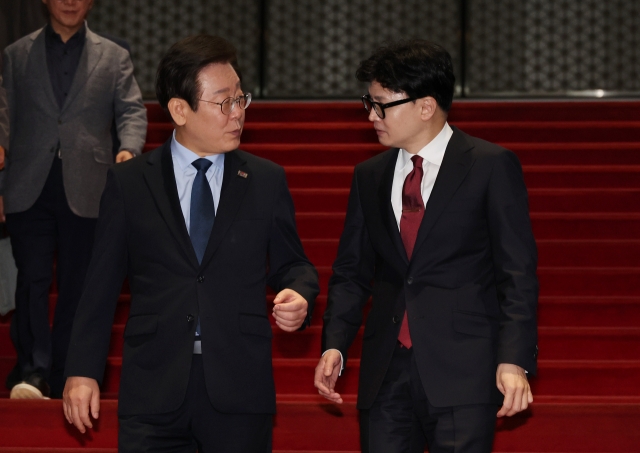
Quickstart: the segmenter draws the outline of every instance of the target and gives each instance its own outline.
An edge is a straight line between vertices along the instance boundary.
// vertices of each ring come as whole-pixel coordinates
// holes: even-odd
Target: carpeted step
[[[566,326],[587,327],[599,326],[604,327],[640,327],[640,297],[624,296],[543,296],[539,297],[538,312],[538,322],[540,326],[553,326],[562,327]]]
[[[640,422],[640,404],[605,400],[597,402],[535,402],[528,410],[513,417],[498,420],[493,452],[547,452],[551,453],[570,452],[632,452],[640,442],[640,432],[636,428]],[[16,401],[0,400],[0,436],[5,444],[0,452],[41,453],[45,451],[56,453],[88,452],[93,453],[106,453],[117,447],[117,402],[108,400],[102,400],[99,428],[84,436],[75,435],[64,419],[60,401]],[[353,402],[335,405],[317,398],[302,402],[280,401],[277,406],[277,414],[274,421],[273,445],[275,453],[314,453],[325,452],[342,453],[359,451],[358,413]],[[23,449],[30,447],[41,450]],[[52,448],[66,448],[57,451]]]
[[[569,239],[573,240],[600,239],[624,239],[637,240],[640,229],[640,213],[532,213],[531,217],[535,239]],[[343,229],[345,215],[341,213],[298,213],[295,218],[301,239],[332,239],[340,237]]]
[[[604,267],[610,266],[617,267],[632,267],[640,264],[640,240],[599,240],[537,239],[539,266],[586,266],[593,267],[597,266]],[[339,239],[304,239],[303,244],[305,252],[312,263],[317,266],[331,266],[336,258]]]
[[[632,142],[617,142],[521,143],[504,142],[498,144],[515,152],[523,165],[640,165],[640,143]],[[273,161],[283,166],[302,166],[306,165],[325,166],[347,165],[353,166],[388,149],[380,144],[372,143],[282,143],[278,144],[242,143],[241,149],[256,155]],[[149,151],[161,146],[163,142],[146,144],[144,151]]]
[[[607,189],[618,188],[640,188],[640,166],[636,165],[543,165],[539,166],[533,165],[523,166],[524,178],[528,189],[543,188],[603,188]]]
[[[592,188],[625,188],[629,189],[640,188],[640,165],[534,165],[523,167],[524,178],[529,190],[539,188]],[[308,165],[306,166],[289,166],[285,167],[288,184],[290,189],[297,189],[324,188],[328,189],[341,188],[346,189],[350,188],[353,175],[353,166],[318,166]]]
[[[537,395],[608,396],[633,396],[640,397],[640,388],[636,385],[640,380],[640,361],[610,360],[544,360],[540,359],[538,378],[532,380],[532,385]],[[295,395],[314,394],[313,375],[318,359],[274,359],[274,372],[277,393],[284,395]],[[103,387],[103,398],[117,398],[121,365],[121,358],[108,358]],[[359,366],[359,359],[349,359],[347,368],[336,387],[339,392],[347,394],[356,394]],[[6,376],[15,363],[15,358],[2,357],[0,361],[0,376]],[[8,396],[8,392],[2,388],[0,398]]]
[[[529,207],[531,212],[640,212],[640,188],[533,188],[529,191]],[[350,188],[292,188],[291,192],[297,212],[346,212]],[[640,178],[640,172],[636,175]]]
[[[583,142],[587,141],[596,142],[640,142],[640,121],[513,121],[491,122],[470,121],[450,123],[470,135],[492,142]],[[378,139],[372,124],[368,121],[352,122],[252,122],[247,121],[243,128],[242,143],[377,143]],[[170,137],[174,126],[170,123],[149,123],[147,131],[147,142],[163,142]]]
[[[588,100],[513,101],[479,100],[455,99],[449,113],[449,121],[564,121],[568,118],[577,121],[595,121],[599,120],[616,121],[640,120],[640,102],[627,100],[616,101]],[[367,115],[359,98],[343,101],[300,102],[292,101],[268,101],[255,99],[246,113],[246,120],[262,122],[305,121],[313,122],[326,121],[366,121]],[[157,102],[145,102],[149,122],[167,122],[171,119],[166,115]]]
[[[544,359],[559,360],[640,360],[640,328],[602,327],[538,327],[540,358]],[[285,332],[273,325],[272,357],[278,359],[317,358],[321,352],[321,325],[314,325],[300,332]],[[115,324],[112,329],[109,357],[122,357],[124,336],[125,324]],[[349,357],[354,358],[360,357],[362,348],[362,327],[349,351]],[[0,341],[0,357],[15,357],[14,347]],[[8,325],[0,325],[0,338],[8,338]]]

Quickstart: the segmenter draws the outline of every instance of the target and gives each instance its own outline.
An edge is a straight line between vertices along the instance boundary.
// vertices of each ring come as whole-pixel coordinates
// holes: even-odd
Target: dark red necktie
[[[402,213],[400,223],[400,233],[409,261],[411,259],[419,228],[424,215],[424,204],[421,192],[421,185],[423,177],[423,167],[422,169],[423,158],[415,154],[411,159],[414,165],[413,170],[409,173],[404,182],[402,193]],[[407,348],[412,348],[412,343],[409,330],[406,309],[405,311],[398,338],[399,342]]]

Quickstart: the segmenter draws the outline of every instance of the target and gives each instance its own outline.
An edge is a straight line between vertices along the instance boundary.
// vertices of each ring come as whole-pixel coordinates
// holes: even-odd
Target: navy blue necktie
[[[191,163],[197,169],[197,173],[193,183],[191,195],[190,210],[190,220],[189,235],[199,263],[201,263],[207,246],[215,218],[215,210],[213,197],[210,185],[206,177],[206,172],[213,163],[205,158],[200,158]],[[200,337],[200,319],[198,319],[196,330],[196,336]]]

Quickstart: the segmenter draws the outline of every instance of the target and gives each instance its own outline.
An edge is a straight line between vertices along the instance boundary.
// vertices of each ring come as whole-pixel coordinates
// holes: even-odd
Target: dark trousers
[[[498,407],[494,405],[475,405],[451,407],[435,407],[430,404],[425,394],[412,350],[404,348],[398,345],[377,398],[370,410],[360,412],[360,427],[362,451],[366,453],[422,453],[428,443],[430,453],[491,453]]]
[[[83,218],[73,213],[69,208],[63,186],[61,159],[55,158],[43,190],[34,205],[25,212],[6,214],[6,222],[11,238],[14,256],[18,270],[16,297],[16,308],[11,325],[11,337],[17,353],[17,366],[23,380],[33,373],[41,373],[49,383],[52,397],[60,397],[64,386],[63,375],[73,320],[81,294],[92,250],[96,219]],[[52,280],[53,262],[57,251],[56,273],[58,294],[51,330],[49,321],[49,293]]]
[[[270,453],[272,441],[272,414],[228,414],[217,411],[211,404],[207,392],[201,355],[194,353],[188,386],[184,402],[176,411],[164,414],[120,416],[118,448],[119,453],[157,453],[161,452],[184,453],[230,453]]]

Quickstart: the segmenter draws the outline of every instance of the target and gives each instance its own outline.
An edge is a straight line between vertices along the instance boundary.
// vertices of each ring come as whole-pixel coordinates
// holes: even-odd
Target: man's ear
[[[184,126],[187,121],[187,116],[191,111],[191,110],[188,104],[185,100],[177,98],[171,98],[168,103],[167,107],[171,115],[173,122],[178,126]]]
[[[434,98],[430,96],[426,96],[426,97],[418,99],[417,103],[420,103],[421,107],[421,119],[424,121],[429,121],[435,114],[437,110],[438,106],[437,102]]]

